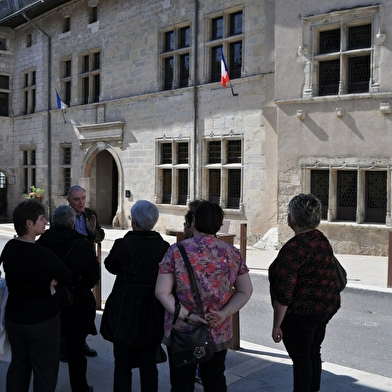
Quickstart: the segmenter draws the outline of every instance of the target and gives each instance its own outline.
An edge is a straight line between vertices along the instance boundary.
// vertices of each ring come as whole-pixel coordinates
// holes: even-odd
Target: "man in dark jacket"
[[[102,242],[105,236],[104,230],[103,230],[98,221],[96,212],[93,210],[85,207],[87,199],[86,198],[86,193],[85,189],[78,185],[74,185],[69,189],[67,197],[68,203],[72,207],[76,214],[74,229],[78,232],[87,236],[91,243],[93,244]],[[92,357],[97,356],[97,351],[88,346],[87,342],[85,342],[84,349],[85,355]],[[62,361],[66,362],[66,355],[63,344],[60,357]]]
[[[52,227],[43,233],[37,242],[42,246],[49,248],[64,262],[71,272],[73,300],[72,304],[62,308],[60,316],[61,320],[61,331],[66,343],[70,381],[72,392],[90,392],[94,389],[87,384],[86,376],[87,366],[84,350],[85,340],[88,334],[96,335],[95,321],[95,298],[90,289],[96,285],[100,275],[100,266],[96,259],[95,253],[91,242],[83,235],[74,230],[75,212],[70,206],[62,205],[53,212]]]

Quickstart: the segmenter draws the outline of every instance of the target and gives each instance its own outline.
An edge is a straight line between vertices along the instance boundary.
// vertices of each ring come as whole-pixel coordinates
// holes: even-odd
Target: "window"
[[[22,193],[28,193],[32,185],[36,186],[36,150],[21,150],[22,158],[22,162],[21,166],[23,175],[22,176],[23,179],[22,184]]]
[[[82,104],[87,104],[93,102],[99,102],[100,96],[100,51],[90,53],[80,56],[80,82],[81,96]]]
[[[365,222],[386,224],[387,206],[387,184],[388,172],[385,170],[337,170],[332,169],[328,170],[311,170],[311,178],[310,191],[321,201],[322,207],[322,219],[355,222],[360,223]]]
[[[98,21],[98,11],[97,6],[93,6],[95,7],[90,7],[89,11],[89,15],[88,22],[89,24],[94,23]]]
[[[344,34],[341,30],[347,27],[343,25],[340,29],[335,29],[328,31],[320,31],[320,37],[319,66],[320,70],[319,85],[319,95],[336,95],[345,91],[339,91],[340,81],[347,86],[347,93],[361,93],[369,91],[371,42],[371,24],[360,26],[348,27],[348,35]],[[344,64],[347,64],[347,70],[341,69]]]
[[[7,50],[7,43],[5,38],[0,38],[0,50],[5,51]]]
[[[172,140],[168,141],[167,140],[158,141],[157,145],[158,151],[158,161],[156,173],[156,179],[157,187],[156,191],[158,203],[178,205],[186,205],[187,203],[189,192],[189,184],[188,180],[189,174],[189,142],[182,140]]]
[[[62,74],[61,79],[62,88],[61,89],[61,97],[63,98],[63,102],[68,106],[70,106],[71,98],[71,74],[72,66],[71,59],[64,59],[66,60],[62,60],[61,66],[61,70]]]
[[[68,16],[69,17],[65,17],[63,21],[63,33],[69,32],[71,30],[71,26],[70,17]]]
[[[26,47],[31,47],[32,45],[32,36],[31,34],[27,34],[26,37]]]
[[[163,73],[162,77],[164,90],[169,90],[181,87],[188,87],[190,76],[190,49],[191,45],[190,28],[189,26],[182,26],[184,27],[175,28],[163,33],[163,53],[161,54]]]
[[[322,206],[322,214],[321,218],[326,220],[328,216],[329,190],[329,170],[313,170],[311,173],[311,193],[317,197],[320,201]]]
[[[0,75],[0,116],[9,116],[9,96],[10,92],[9,81],[9,76],[4,75]]]
[[[239,209],[241,204],[242,192],[242,139],[232,137],[229,137],[218,140],[210,139],[206,139],[206,149],[205,179],[208,183],[208,194],[204,196],[207,199],[218,203],[224,208]]]
[[[71,186],[71,147],[69,146],[62,146],[61,149],[61,162],[60,171],[61,169],[60,176],[60,191],[62,195],[67,195],[68,190]]]
[[[213,18],[209,20],[210,29],[210,40],[206,43],[210,51],[210,62],[211,82],[218,82],[221,78],[221,56],[222,50],[224,55],[228,69],[230,79],[241,78],[242,62],[243,28],[243,11],[238,11],[236,12],[228,13],[218,17]]]
[[[23,111],[22,109],[23,114],[27,114],[34,113],[36,109],[36,71],[29,71],[31,72],[26,72],[23,76],[24,85],[22,90],[24,98],[23,101]]]
[[[374,92],[379,92],[379,68],[375,62],[379,58],[381,46],[385,39],[384,34],[377,34],[380,26],[379,6],[366,6],[360,8],[338,11],[327,14],[303,18],[303,44],[301,48],[302,54],[310,60],[310,66],[305,71],[305,81],[303,93],[304,97],[349,94],[354,94]]]

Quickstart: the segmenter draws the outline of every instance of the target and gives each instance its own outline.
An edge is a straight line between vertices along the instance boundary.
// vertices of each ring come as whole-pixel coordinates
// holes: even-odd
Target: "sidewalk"
[[[241,341],[239,350],[229,350],[226,363],[226,375],[229,392],[292,392],[292,362],[285,351]],[[321,391],[330,392],[392,392],[392,379],[337,365],[332,363],[324,362]],[[348,272],[348,289],[357,289],[379,291],[392,293],[392,289],[387,288],[387,257],[380,257],[349,255],[336,255]],[[99,334],[96,336],[88,336],[88,343],[100,352],[97,358],[88,358],[88,379],[94,387],[94,392],[111,392],[114,363],[111,343],[106,341]],[[277,250],[262,250],[251,247],[247,247],[246,261],[252,273],[267,274],[268,267],[277,254]],[[111,248],[115,239],[123,237],[127,230],[105,228],[106,237],[102,245],[103,252],[107,253]],[[158,365],[160,387],[159,392],[170,392],[170,387],[168,363]],[[67,365],[60,363],[60,368],[57,392],[70,392]],[[14,233],[12,224],[0,224],[0,238],[13,238]],[[0,392],[4,384],[8,363],[0,362]],[[134,381],[133,392],[140,392],[138,371],[134,371]],[[175,237],[162,235],[170,243],[175,243]],[[102,313],[98,310],[96,322],[99,327]],[[203,390],[201,385],[197,383],[195,391],[199,392]]]

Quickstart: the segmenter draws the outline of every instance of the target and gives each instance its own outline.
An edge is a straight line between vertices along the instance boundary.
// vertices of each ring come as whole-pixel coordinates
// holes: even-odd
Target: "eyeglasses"
[[[184,222],[183,225],[185,228],[190,228],[191,226],[186,222]]]

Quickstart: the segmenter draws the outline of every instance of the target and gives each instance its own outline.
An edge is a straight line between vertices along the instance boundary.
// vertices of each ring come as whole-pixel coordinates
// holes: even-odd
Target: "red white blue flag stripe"
[[[226,89],[226,85],[230,80],[226,64],[225,59],[223,53],[223,49],[221,52],[221,83]]]

